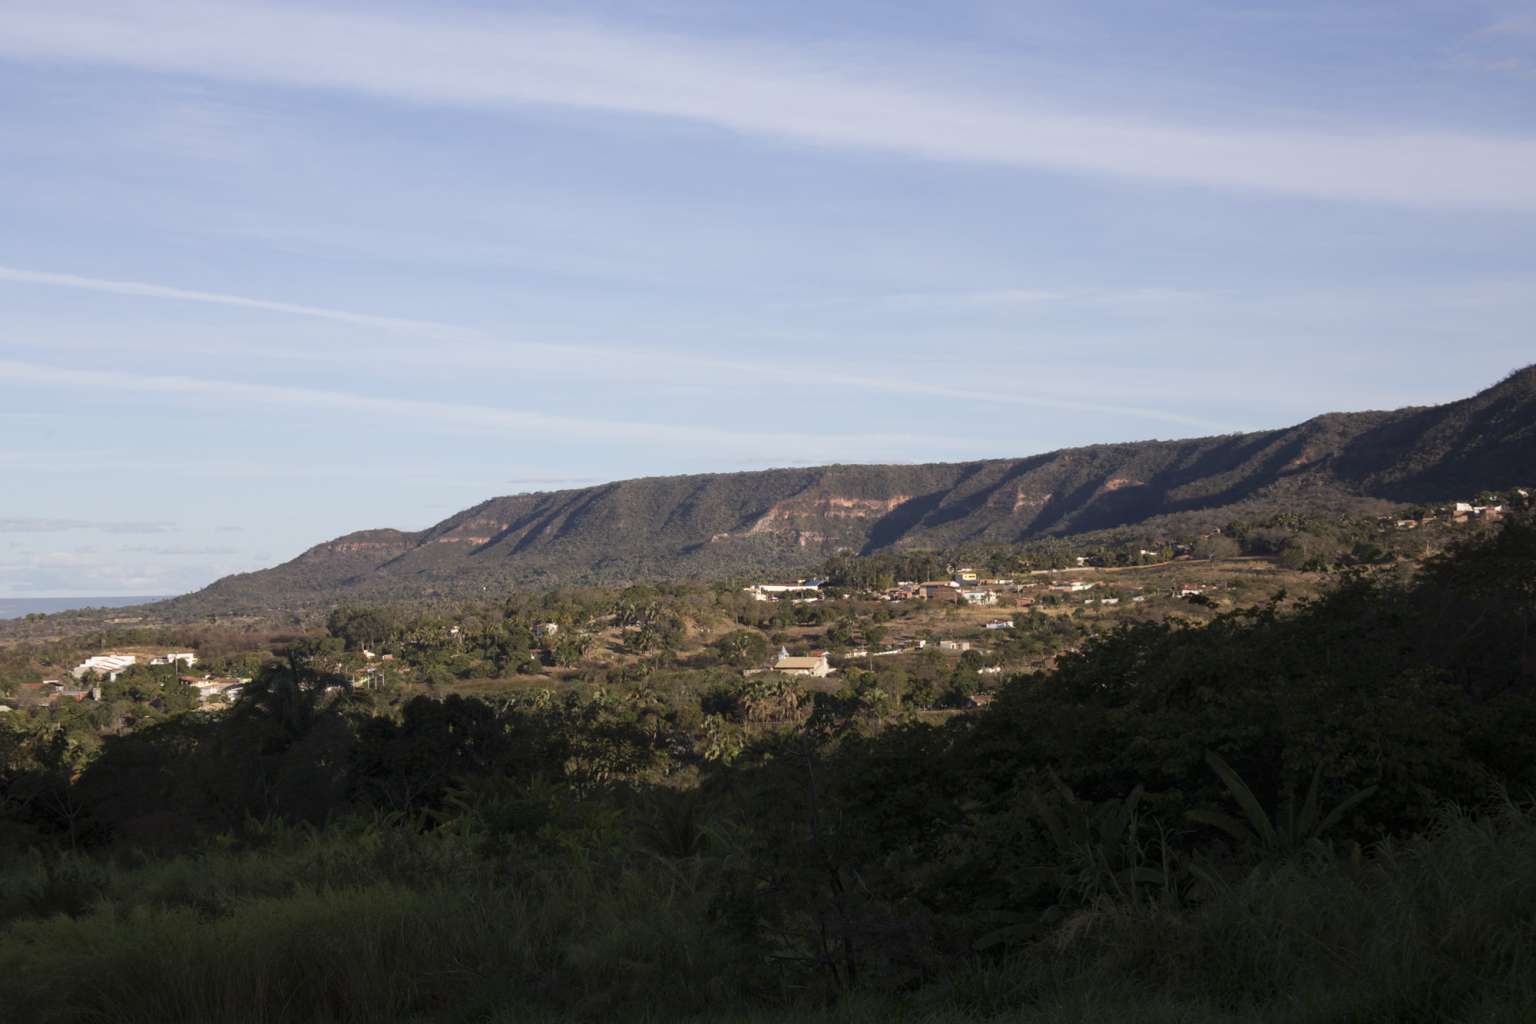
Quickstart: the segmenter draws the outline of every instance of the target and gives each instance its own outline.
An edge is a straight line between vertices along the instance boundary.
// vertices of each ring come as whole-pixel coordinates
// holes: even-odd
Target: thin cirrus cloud
[[[107,370],[83,370],[0,359],[0,381],[112,391],[128,388],[137,392],[236,401],[265,406],[307,407],[330,411],[369,413],[475,431],[629,443],[673,444],[738,451],[745,447],[766,451],[815,451],[834,457],[850,451],[884,451],[893,447],[936,442],[960,448],[973,442],[961,438],[911,434],[824,434],[739,432],[704,426],[687,426],[554,415],[465,403],[364,395],[324,389],[279,386],[187,376],[142,374]]]
[[[166,522],[140,521],[98,521],[64,518],[23,518],[0,518],[0,533],[25,533],[29,534],[80,531],[96,531],[114,534],[153,534],[167,532],[173,528],[173,524]]]
[[[485,331],[441,322],[372,314],[153,284],[0,266],[0,281],[211,305],[369,326],[459,344],[458,361],[486,366],[522,365],[529,355],[589,372],[594,366],[628,374],[668,369],[721,372],[800,382],[801,370],[777,364],[715,358],[649,349],[641,353],[616,347],[502,341]],[[1154,407],[985,389],[905,378],[887,378],[822,366],[817,376],[822,384],[874,394],[896,394],[1022,406],[1063,411],[1134,417],[1199,429],[1226,431],[1230,424]],[[1094,302],[1119,301],[1173,293],[1145,290],[1118,292],[1061,292],[1015,289],[942,297],[930,294],[891,297],[892,306],[959,304],[963,306],[1012,306],[1069,299]],[[439,359],[439,352],[403,351],[397,357]]]
[[[499,108],[539,105],[682,119],[746,134],[826,147],[881,151],[914,157],[1340,200],[1536,211],[1536,139],[1438,130],[1374,130],[1342,123],[1325,130],[1237,127],[1068,110],[1037,99],[961,93],[866,70],[908,65],[898,58],[813,61],[784,46],[774,48],[508,15],[438,14],[431,20],[355,10],[154,0],[129,4],[88,1],[11,5],[0,41],[0,55],[26,60],[77,62],[282,86],[346,91],[420,104]]]
[[[476,332],[435,322],[366,314],[305,305],[271,301],[229,294],[198,291],[139,282],[94,278],[0,266],[0,281],[92,291],[138,297],[225,306],[318,319],[447,339],[468,339],[476,336]]]
[[[1536,14],[1526,14],[1511,15],[1497,19],[1480,32],[1479,35],[1536,37]]]
[[[397,458],[384,465],[367,466],[354,463],[323,463],[310,460],[281,460],[266,465],[246,460],[225,462],[191,458],[182,459],[147,456],[137,449],[115,449],[66,451],[54,450],[0,450],[0,463],[7,471],[68,477],[84,474],[111,475],[118,478],[129,475],[170,474],[213,481],[279,481],[290,485],[299,480],[385,482],[413,485],[484,488],[491,479],[446,472],[437,464],[402,464]],[[577,478],[540,477],[504,482],[529,484],[568,483]],[[218,532],[243,532],[243,526],[220,526]],[[44,520],[72,524],[57,528],[76,528],[74,520]],[[596,482],[584,477],[579,482]],[[26,532],[43,532],[35,528]]]

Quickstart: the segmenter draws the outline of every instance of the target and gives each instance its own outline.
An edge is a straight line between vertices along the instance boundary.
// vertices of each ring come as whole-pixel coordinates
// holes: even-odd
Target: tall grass
[[[1293,1022],[1536,1021],[1536,815],[1512,807],[1492,818],[1447,811],[1433,834],[1408,846],[1385,844],[1358,862],[1319,851],[1226,888],[1193,909],[1105,902],[1070,919],[1049,942],[1031,949],[1004,967],[984,967],[954,986],[956,998],[982,1014],[1033,1003],[1050,1020],[1076,1020],[1070,1009],[1117,992],[1149,1013],[1162,1006],[1173,1019]]]
[[[1052,936],[999,958],[969,960],[915,991],[859,991],[833,1005],[804,1001],[780,986],[762,954],[711,919],[712,870],[706,858],[631,854],[618,861],[485,858],[460,839],[387,826],[278,836],[260,850],[223,850],[161,863],[25,862],[0,875],[0,1016],[9,1022],[258,1022],[634,1020],[949,1022],[984,1020],[1067,1022],[1508,1022],[1536,1020],[1536,815],[1511,808],[1495,819],[1448,812],[1435,833],[1411,844],[1383,846],[1356,860],[1319,851],[1221,889],[1197,904],[1101,902],[1069,918]]]
[[[75,862],[66,872],[40,861],[12,868],[0,882],[0,905],[9,919],[0,935],[0,1004],[6,1021],[364,1021],[485,1019],[500,1005],[559,1016],[596,1018],[625,1005],[654,1004],[678,1013],[739,999],[741,949],[708,928],[707,895],[696,862],[618,867],[574,860],[511,872],[502,864],[475,858],[453,837],[422,836],[401,828],[288,838],[277,847],[130,866]],[[61,891],[64,875],[78,883],[81,891]]]

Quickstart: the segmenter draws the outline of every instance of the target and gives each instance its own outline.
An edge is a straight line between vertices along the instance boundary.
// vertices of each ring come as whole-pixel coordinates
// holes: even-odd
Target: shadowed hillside
[[[1199,439],[1096,445],[1023,458],[909,466],[833,466],[627,480],[581,489],[493,498],[418,533],[374,529],[337,538],[270,570],[228,577],[176,604],[212,608],[262,607],[351,595],[379,597],[478,592],[485,588],[794,571],[835,552],[1015,541],[1132,525],[1155,518],[1164,529],[1184,515],[1229,508],[1358,509],[1412,501],[1441,501],[1536,481],[1536,369],[1533,365],[1469,399],[1434,407],[1318,416],[1292,428]]]

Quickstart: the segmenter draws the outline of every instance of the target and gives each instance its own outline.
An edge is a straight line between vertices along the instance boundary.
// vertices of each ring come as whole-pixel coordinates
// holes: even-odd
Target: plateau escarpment
[[[1438,407],[1323,415],[1286,429],[1185,440],[1096,445],[1021,458],[924,465],[851,465],[636,479],[579,489],[492,498],[419,533],[373,529],[324,543],[273,569],[226,578],[176,603],[203,608],[269,607],[350,597],[410,597],[484,592],[487,588],[726,576],[803,569],[836,552],[1002,543],[1150,524],[1168,526],[1185,518],[1248,509],[1309,511],[1386,509],[1395,503],[1445,500],[1536,481],[1536,366],[1470,398]]]

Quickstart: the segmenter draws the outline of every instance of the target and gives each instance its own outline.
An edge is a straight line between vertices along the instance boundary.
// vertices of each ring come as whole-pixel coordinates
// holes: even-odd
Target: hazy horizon
[[[27,597],[0,597],[0,620],[20,618],[33,613],[51,614],[59,612],[91,608],[115,608],[159,601],[175,595],[91,595],[87,596],[69,595],[36,595]]]

